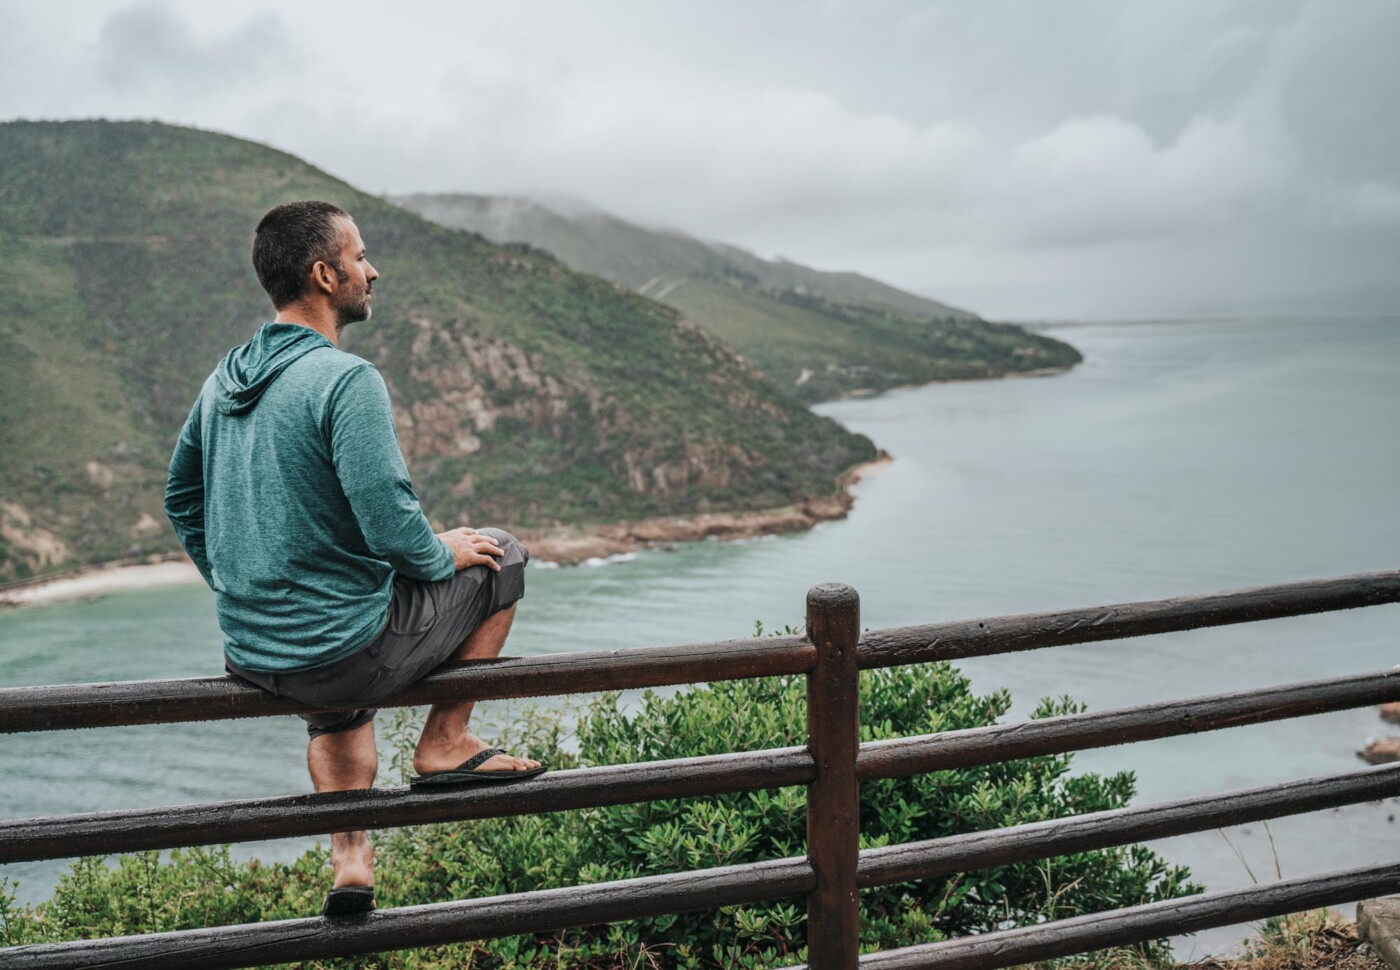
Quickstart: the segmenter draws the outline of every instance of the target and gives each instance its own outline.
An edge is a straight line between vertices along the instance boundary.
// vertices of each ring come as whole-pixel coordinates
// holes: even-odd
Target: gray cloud
[[[263,70],[286,56],[285,27],[275,13],[263,13],[228,33],[208,39],[199,37],[169,4],[151,0],[116,12],[103,24],[92,56],[97,75],[102,82],[128,93],[146,87],[181,86],[188,97],[188,86],[206,89],[222,84],[236,83],[248,73]]]
[[[247,4],[236,11],[170,0],[116,9],[88,1],[88,28],[75,36],[40,4],[26,5],[16,31],[46,53],[30,59],[31,93],[0,93],[0,112],[165,117],[273,142],[372,191],[443,190],[576,195],[619,214],[834,268],[854,268],[997,314],[1028,316],[1230,310],[1349,299],[1359,307],[1400,306],[1391,268],[1400,245],[1400,117],[1386,102],[1400,86],[1400,65],[1387,48],[1400,31],[1400,6],[1385,0],[1095,0],[1050,4],[992,0],[974,6],[950,2],[703,4],[623,0],[601,7],[565,1],[501,5],[425,2],[396,14],[368,4]]]

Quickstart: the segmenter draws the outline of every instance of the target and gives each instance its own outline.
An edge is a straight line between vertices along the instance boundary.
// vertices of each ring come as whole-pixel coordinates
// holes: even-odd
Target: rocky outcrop
[[[407,460],[452,455],[472,455],[482,448],[482,436],[493,432],[504,419],[514,419],[537,432],[556,433],[571,410],[581,410],[591,417],[601,412],[605,399],[598,391],[567,383],[546,372],[542,364],[508,341],[480,336],[459,325],[450,327],[417,315],[411,320],[416,332],[410,348],[409,377],[414,387],[392,394],[401,446]]]
[[[417,331],[411,345],[408,373],[410,387],[390,389],[401,447],[410,466],[427,465],[443,458],[462,458],[480,452],[486,439],[504,423],[558,440],[567,436],[592,442],[600,452],[619,433],[645,424],[645,420],[596,388],[551,375],[541,360],[504,339],[482,337],[461,324],[441,324],[418,315],[411,322]],[[616,455],[618,477],[637,495],[681,495],[694,488],[730,489],[736,471],[762,464],[733,442],[692,440],[657,442],[653,440],[622,448]],[[459,500],[472,496],[476,484],[469,471],[452,484],[451,495]]]
[[[848,491],[826,499],[807,499],[791,506],[761,511],[704,514],[688,517],[663,517],[589,527],[544,531],[523,531],[520,536],[530,550],[533,559],[566,565],[643,549],[665,547],[675,543],[713,539],[726,541],[804,531],[823,521],[844,518],[853,503]]]
[[[68,546],[61,538],[35,522],[26,508],[15,502],[0,503],[0,537],[15,557],[27,563],[31,572],[40,572],[63,565],[69,558]]]
[[[759,511],[705,514],[686,517],[664,517],[570,529],[523,531],[519,535],[529,548],[533,559],[567,565],[648,548],[666,547],[674,543],[712,539],[727,541],[804,531],[821,522],[845,518],[854,502],[850,487],[877,468],[885,467],[892,459],[883,453],[877,460],[853,468],[843,478],[841,492],[827,498],[808,498],[789,506]]]

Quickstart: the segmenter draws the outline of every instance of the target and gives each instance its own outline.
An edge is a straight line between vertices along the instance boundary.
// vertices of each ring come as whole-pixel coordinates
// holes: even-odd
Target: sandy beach
[[[90,598],[120,591],[203,582],[202,578],[192,562],[185,558],[154,563],[116,564],[97,566],[72,574],[0,591],[0,607],[21,607],[42,606],[66,600]]]

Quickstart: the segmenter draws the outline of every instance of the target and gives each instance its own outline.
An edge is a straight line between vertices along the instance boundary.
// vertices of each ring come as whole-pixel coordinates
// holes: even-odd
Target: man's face
[[[342,230],[341,239],[339,283],[333,295],[333,304],[336,310],[338,326],[342,328],[348,324],[365,320],[371,316],[372,283],[380,276],[366,258],[365,245],[353,220],[343,217],[340,221]]]

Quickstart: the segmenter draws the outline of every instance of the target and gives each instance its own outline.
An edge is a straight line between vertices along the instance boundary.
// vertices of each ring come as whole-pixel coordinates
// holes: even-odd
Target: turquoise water
[[[852,516],[802,535],[733,544],[701,543],[594,568],[536,569],[508,651],[519,655],[747,636],[759,618],[769,627],[801,623],[805,590],[819,581],[843,581],[862,591],[864,625],[878,627],[1178,595],[1400,566],[1400,519],[1394,500],[1400,473],[1400,319],[1338,319],[1081,326],[1058,332],[1085,352],[1086,364],[1066,375],[1037,379],[938,385],[821,406],[820,410],[869,435],[898,460],[860,485]],[[1400,607],[1388,607],[965,662],[977,688],[1009,687],[1022,715],[1043,695],[1071,694],[1095,709],[1386,668],[1400,662]],[[0,737],[0,818],[307,791],[302,728],[294,719],[261,720]],[[216,674],[221,668],[210,595],[195,586],[129,593],[44,609],[0,613],[0,680],[9,685]],[[1360,767],[1354,751],[1385,727],[1370,709],[1081,754],[1079,768],[1137,771],[1143,802]],[[1398,856],[1397,805],[1375,804],[1271,823],[1276,855],[1257,824],[1226,833],[1245,861],[1215,832],[1155,844],[1215,889],[1272,879],[1276,864],[1286,878]],[[60,864],[0,866],[31,900],[47,894]],[[309,843],[290,840],[247,848],[262,855],[291,856]],[[1222,930],[1185,946],[1214,949],[1241,934]]]

